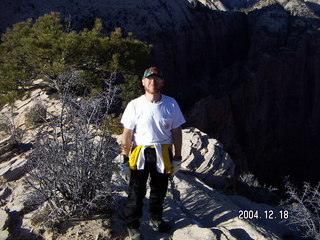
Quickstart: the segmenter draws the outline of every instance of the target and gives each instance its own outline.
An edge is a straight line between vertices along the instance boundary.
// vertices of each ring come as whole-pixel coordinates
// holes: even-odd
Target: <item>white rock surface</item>
[[[211,138],[206,134],[197,129],[192,128],[188,129],[183,129],[183,138],[182,155],[183,159],[182,166],[183,168],[188,170],[193,173],[200,178],[210,186],[215,186],[221,189],[227,184],[226,180],[234,175],[235,165],[229,155],[223,150],[223,146],[218,140]]]
[[[9,235],[8,231],[0,231],[0,240],[7,240],[7,239]]]
[[[294,15],[304,17],[313,18],[317,18],[316,14],[315,13],[312,9],[313,8],[308,7],[306,1],[296,0],[289,0],[284,6],[285,9],[289,11]],[[319,1],[317,4],[319,10]]]
[[[0,210],[0,230],[3,230],[6,222],[8,218],[8,215],[5,210],[1,209]]]
[[[6,240],[9,235],[9,232],[6,230],[4,228],[5,225],[7,220],[8,220],[8,214],[4,210],[0,208],[0,240]]]
[[[21,129],[26,129],[25,120],[25,115],[36,103],[40,103],[46,106],[47,108],[48,115],[53,114],[61,109],[60,107],[59,100],[55,99],[50,99],[46,92],[41,89],[36,89],[30,92],[30,98],[28,98],[21,100],[17,100],[14,104],[13,108],[8,105],[6,105],[1,109],[0,114],[3,114],[18,127],[23,128]],[[38,84],[42,80],[37,80]]]
[[[181,239],[190,240],[217,240],[217,238],[215,234],[209,229],[205,228],[202,228],[197,225],[193,224],[194,225],[187,226],[181,229],[176,230],[173,235],[172,240],[183,240]]]
[[[27,144],[31,144],[34,140],[35,136],[37,132],[37,128],[29,127],[25,124],[25,115],[36,103],[40,103],[46,106],[48,114],[46,115],[49,117],[56,114],[61,108],[60,102],[56,99],[50,99],[46,92],[41,89],[35,89],[30,92],[30,98],[15,101],[13,108],[7,105],[2,108],[0,112],[0,116],[2,115],[7,116],[7,120],[11,122],[11,123],[25,131],[22,139],[22,143]],[[2,156],[0,156],[0,181],[13,181],[21,177],[25,172],[25,165],[27,161],[26,157],[30,152],[19,154],[10,159],[2,159]],[[0,143],[5,144],[5,142],[9,140],[9,136],[4,136],[0,139]],[[34,82],[39,85],[44,84],[42,80],[38,80]],[[0,133],[4,134],[3,132]]]
[[[0,164],[0,181],[13,181],[18,179],[25,174],[25,166],[27,162],[27,159],[23,156],[19,155],[8,161],[4,162]]]
[[[266,210],[271,210],[275,212],[279,211],[279,209],[263,204],[256,204],[243,197],[228,196],[211,188],[191,174],[183,173],[179,173],[173,178],[170,190],[168,195],[167,206],[165,214],[175,222],[176,230],[180,229],[187,224],[181,225],[181,222],[190,222],[211,231],[220,239],[279,239],[285,234],[290,232],[284,223],[279,219],[271,221],[264,218],[263,213]],[[261,218],[257,219],[243,219],[239,218],[239,211],[244,210],[250,210],[259,211]],[[172,212],[173,208],[176,212]],[[182,213],[178,214],[180,210]],[[189,239],[187,237],[183,239]]]

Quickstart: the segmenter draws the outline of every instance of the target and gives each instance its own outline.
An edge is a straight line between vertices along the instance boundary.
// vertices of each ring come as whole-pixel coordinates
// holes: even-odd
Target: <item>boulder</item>
[[[217,238],[215,234],[209,229],[205,228],[202,228],[197,225],[193,224],[185,227],[181,229],[176,230],[173,234],[172,240],[179,240],[183,239],[194,240],[217,240]]]
[[[187,169],[201,179],[210,186],[216,187],[220,189],[226,188],[228,185],[228,180],[234,176],[235,167],[234,163],[228,154],[224,151],[223,146],[218,140],[211,138],[206,134],[197,129],[193,128],[183,129],[183,136],[182,155],[183,159],[182,164],[182,168]]]

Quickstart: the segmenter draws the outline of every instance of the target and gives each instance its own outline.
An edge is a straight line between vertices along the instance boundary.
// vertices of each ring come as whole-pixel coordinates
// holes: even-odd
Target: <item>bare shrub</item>
[[[26,124],[32,126],[36,126],[46,121],[47,111],[46,106],[41,103],[36,103],[35,105],[31,107],[31,109],[27,112],[25,116],[25,120]]]
[[[255,175],[250,172],[246,172],[241,174],[238,178],[237,185],[237,194],[245,196],[253,201],[261,203],[273,204],[278,205],[280,200],[280,198],[278,194],[278,189],[272,186],[269,186],[265,184],[261,184],[256,177]]]
[[[61,92],[61,108],[60,113],[49,122],[41,126],[35,143],[33,152],[29,156],[30,177],[26,179],[28,183],[34,190],[32,196],[37,202],[40,198],[48,203],[49,211],[45,220],[47,225],[67,221],[74,218],[82,217],[101,212],[105,213],[112,208],[115,196],[111,184],[111,176],[114,169],[113,159],[117,150],[117,145],[114,139],[112,138],[107,126],[104,126],[104,132],[101,125],[112,105],[118,89],[112,85],[113,75],[109,79],[105,81],[105,91],[97,94],[91,97],[77,97],[71,93],[69,86],[75,85],[73,81],[77,78],[77,73],[60,75],[61,84],[60,88]]]
[[[260,187],[260,184],[256,178],[252,173],[248,172],[247,173],[243,173],[239,176],[239,180],[244,183],[248,185],[249,186],[256,187]]]
[[[1,113],[0,118],[0,131],[1,131],[10,136],[8,143],[11,146],[19,146],[22,142],[23,137],[25,133],[25,131],[19,127],[17,125],[14,120],[14,114],[12,109],[11,108],[11,112],[7,113],[8,114]]]
[[[313,187],[309,183],[305,182],[302,189],[298,189],[292,184],[287,180],[285,186],[288,197],[282,204],[283,207],[288,210],[289,214],[289,225],[294,226],[300,226],[306,229],[305,237],[310,237],[316,240],[320,240],[320,194],[319,190],[320,186],[320,181],[317,186]]]

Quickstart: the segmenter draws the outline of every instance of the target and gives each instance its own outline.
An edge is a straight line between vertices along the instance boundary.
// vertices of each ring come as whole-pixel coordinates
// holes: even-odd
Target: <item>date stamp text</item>
[[[238,213],[238,218],[241,219],[249,219],[247,220],[256,219],[263,219],[272,220],[276,219],[285,220],[289,218],[289,214],[288,210],[273,210],[269,209],[271,210],[239,210]]]

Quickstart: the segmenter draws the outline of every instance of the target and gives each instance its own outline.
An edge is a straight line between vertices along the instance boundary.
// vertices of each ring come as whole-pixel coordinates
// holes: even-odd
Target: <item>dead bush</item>
[[[31,196],[39,201],[39,198],[47,202],[50,210],[45,219],[39,219],[53,224],[64,222],[74,218],[83,217],[99,213],[108,213],[113,206],[115,196],[111,184],[111,176],[114,169],[114,164],[112,160],[118,150],[118,146],[115,140],[111,137],[111,133],[105,125],[103,132],[101,125],[113,103],[118,90],[112,84],[112,77],[105,81],[105,90],[90,97],[78,97],[72,94],[68,87],[76,75],[65,75],[59,77],[63,78],[60,97],[62,105],[60,113],[47,123],[42,125],[34,145],[34,150],[29,156],[29,164],[30,176],[27,180],[28,184],[34,189]]]
[[[289,214],[289,225],[293,227],[299,226],[305,230],[305,237],[310,237],[316,240],[320,240],[320,194],[319,190],[320,186],[320,182],[314,187],[311,186],[310,183],[305,182],[302,188],[303,189],[299,189],[287,180],[285,187],[288,197],[282,204],[283,207],[288,210]]]

